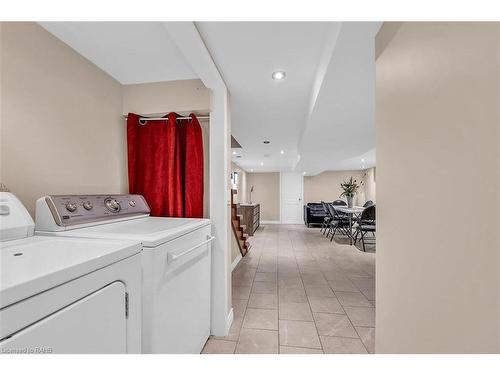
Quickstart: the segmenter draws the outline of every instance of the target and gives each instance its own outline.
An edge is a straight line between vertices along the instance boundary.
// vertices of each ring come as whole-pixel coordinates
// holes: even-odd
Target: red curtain
[[[129,113],[127,123],[128,166],[129,180],[129,192],[135,194],[143,194],[150,207],[152,216],[186,217],[203,218],[203,190],[204,168],[202,131],[199,123],[194,114],[190,115],[191,119],[178,120],[179,115],[175,113],[169,113],[166,120],[147,121],[144,125],[139,123],[140,115]]]

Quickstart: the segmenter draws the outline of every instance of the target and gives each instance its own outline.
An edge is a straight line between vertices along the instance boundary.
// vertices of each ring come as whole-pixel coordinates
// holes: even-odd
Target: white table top
[[[352,214],[357,214],[363,212],[363,211],[365,208],[366,207],[359,206],[355,206],[351,208],[347,207],[349,206],[334,205],[336,211]]]

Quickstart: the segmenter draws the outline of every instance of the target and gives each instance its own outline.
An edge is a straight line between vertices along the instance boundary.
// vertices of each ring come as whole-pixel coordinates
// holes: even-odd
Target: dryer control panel
[[[111,220],[115,221],[120,220],[129,219],[136,216],[145,216],[149,215],[150,211],[148,204],[142,195],[130,194],[112,195],[104,194],[102,195],[51,195],[37,199],[36,212],[36,230],[49,230],[50,224],[44,222],[51,219],[56,226],[63,227],[79,227],[93,225]]]

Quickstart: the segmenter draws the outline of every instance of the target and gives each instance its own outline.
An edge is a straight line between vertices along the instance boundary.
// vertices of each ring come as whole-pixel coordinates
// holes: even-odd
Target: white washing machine
[[[143,278],[142,291],[143,305],[142,316],[142,352],[147,353],[200,353],[210,334],[211,268],[211,230],[210,221],[206,219],[197,219],[150,217],[149,207],[141,195],[90,195],[82,196],[67,195],[63,196],[48,196],[38,199],[36,209],[36,234],[67,237],[131,240],[142,242],[142,256]]]
[[[141,349],[141,243],[129,241],[47,237],[34,235],[34,222],[20,201],[12,193],[0,192],[0,353],[139,353]]]

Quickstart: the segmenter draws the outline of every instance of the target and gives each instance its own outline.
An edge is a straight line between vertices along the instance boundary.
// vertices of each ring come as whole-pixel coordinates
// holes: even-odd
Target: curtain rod
[[[151,121],[164,120],[168,120],[168,117],[139,117],[139,120],[142,121]],[[192,119],[192,117],[190,116],[185,116],[181,117],[177,117],[177,120]],[[197,119],[202,120],[206,119],[210,119],[210,116],[196,116]],[[128,115],[123,115],[124,119],[128,119]]]

